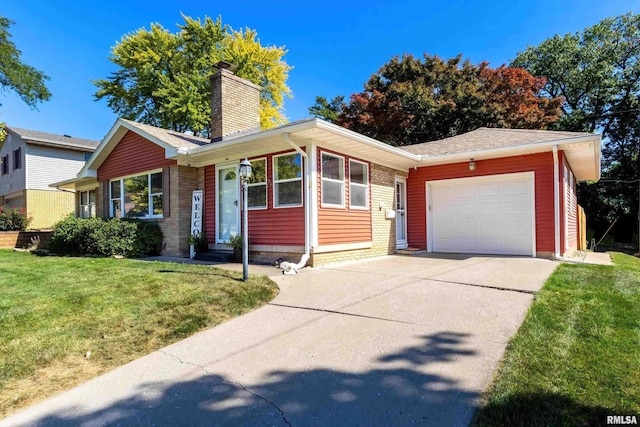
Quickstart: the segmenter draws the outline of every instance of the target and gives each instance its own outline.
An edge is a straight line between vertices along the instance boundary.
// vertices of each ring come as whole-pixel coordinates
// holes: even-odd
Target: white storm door
[[[231,237],[239,233],[239,182],[237,169],[238,165],[229,165],[216,168],[216,196],[217,201],[216,210],[216,243],[222,243],[228,242]]]
[[[395,188],[396,232],[396,247],[400,249],[408,247],[406,215],[406,180],[397,178],[395,184],[396,190]]]

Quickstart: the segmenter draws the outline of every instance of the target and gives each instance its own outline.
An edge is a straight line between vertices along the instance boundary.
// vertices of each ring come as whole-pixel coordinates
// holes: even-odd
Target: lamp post
[[[252,174],[252,167],[250,162],[246,158],[239,164],[239,172],[242,183],[242,224],[243,246],[243,253],[242,257],[243,261],[243,280],[248,281],[248,237],[248,182]]]

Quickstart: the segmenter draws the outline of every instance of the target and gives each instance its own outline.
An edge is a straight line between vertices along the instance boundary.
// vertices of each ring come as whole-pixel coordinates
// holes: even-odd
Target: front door
[[[239,183],[237,165],[228,165],[226,166],[217,167],[216,182],[217,203],[216,210],[216,242],[221,243],[228,242],[231,236],[234,236],[239,233]]]
[[[400,249],[408,247],[406,220],[406,180],[398,178],[396,182],[395,200],[396,204],[396,247]]]

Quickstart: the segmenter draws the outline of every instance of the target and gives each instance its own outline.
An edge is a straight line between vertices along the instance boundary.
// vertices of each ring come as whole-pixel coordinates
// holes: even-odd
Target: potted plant
[[[234,259],[233,257],[234,262],[242,262],[243,237],[241,234],[237,234],[230,237],[228,242],[225,244],[229,247],[233,249]]]
[[[207,238],[205,233],[202,232],[197,234],[190,234],[187,240],[188,245],[193,245],[196,253],[202,253],[208,251],[208,243]]]

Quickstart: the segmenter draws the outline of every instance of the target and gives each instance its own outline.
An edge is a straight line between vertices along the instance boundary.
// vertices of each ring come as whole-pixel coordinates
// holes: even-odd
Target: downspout
[[[554,145],[553,148],[554,176],[554,184],[553,188],[554,196],[554,251],[553,258],[557,260],[562,260],[560,252],[560,235],[559,190],[559,167],[558,152],[557,145]]]
[[[310,212],[310,199],[311,193],[309,189],[310,177],[311,171],[309,165],[309,161],[307,153],[304,151],[289,138],[289,133],[285,132],[283,135],[283,139],[304,159],[303,164],[304,171],[303,184],[305,199],[304,207],[305,215],[305,251],[300,261],[296,266],[297,268],[301,268],[305,266],[310,257],[310,226],[309,222]]]

